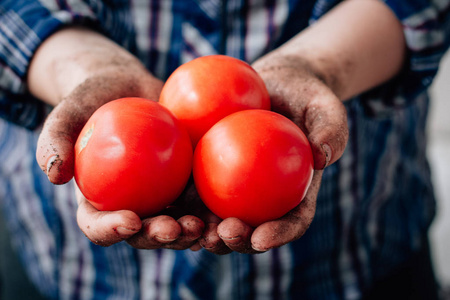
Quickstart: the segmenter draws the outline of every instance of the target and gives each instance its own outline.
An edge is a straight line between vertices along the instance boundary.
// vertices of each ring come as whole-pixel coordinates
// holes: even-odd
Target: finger
[[[112,212],[99,211],[84,199],[79,200],[79,205],[77,213],[77,221],[80,228],[85,235],[95,244],[103,246],[108,246],[117,243],[130,237],[140,231],[142,225],[140,218],[133,212],[124,210]]]
[[[314,161],[314,169],[319,170],[333,163],[341,157],[345,149],[348,138],[348,130],[346,109],[340,100],[330,92],[326,93],[319,93],[305,106],[304,121],[304,125],[306,129],[313,153]]]
[[[174,203],[175,206],[179,205],[193,214],[199,217],[203,222],[204,226],[204,230],[202,235],[195,243],[191,245],[190,250],[197,251],[203,248],[215,254],[226,254],[233,251],[227,247],[223,241],[218,235],[217,230],[218,225],[222,220],[210,211],[201,200],[194,185],[192,176],[182,195]]]
[[[186,249],[191,248],[197,243],[198,239],[202,236],[205,226],[202,220],[194,216],[188,215],[182,217],[177,220],[181,227],[181,234],[175,242],[171,245],[170,249],[182,250]],[[196,247],[192,248],[195,249]]]
[[[142,226],[142,230],[137,234],[133,236],[126,241],[135,248],[140,249],[149,249],[170,248],[170,244],[172,244],[180,236],[182,232],[180,224],[176,220],[169,216],[165,215],[162,215],[154,217],[148,218],[144,220]]]
[[[193,250],[198,250],[199,245],[192,247],[196,244],[198,244],[197,241],[201,236],[204,230],[205,226],[203,221],[198,217],[191,215],[186,215],[186,208],[175,205],[171,205],[162,211],[161,214],[169,216],[177,220],[181,227],[181,235],[174,242],[167,246],[168,249],[169,245],[171,249],[182,250],[190,248]]]
[[[320,185],[322,175],[322,171],[315,171],[312,182],[305,197],[300,204],[285,216],[277,220],[264,223],[255,229],[252,235],[251,240],[252,248],[256,251],[263,252],[273,248],[276,248],[295,240],[301,237],[309,227],[314,217],[316,206],[316,201],[317,195]]]
[[[207,223],[203,236],[199,240],[200,246],[210,252],[218,255],[222,255],[227,254],[233,251],[229,248],[228,248],[222,239],[218,235],[217,231],[218,223]]]
[[[241,253],[258,253],[252,248],[251,241],[251,236],[253,232],[253,228],[240,220],[236,218],[227,218],[218,225],[217,232],[219,236],[223,241],[228,248],[234,251]]]
[[[188,215],[184,216],[177,220],[179,227],[174,223],[174,219],[170,216],[164,215],[144,221],[143,230],[129,240],[127,242],[132,246],[139,249],[155,249],[162,248],[178,250],[193,249],[198,249],[197,241],[201,236],[203,232],[204,226],[203,222],[197,217]]]
[[[190,247],[188,248],[193,251],[198,251],[202,249],[202,247],[198,241],[196,242]]]

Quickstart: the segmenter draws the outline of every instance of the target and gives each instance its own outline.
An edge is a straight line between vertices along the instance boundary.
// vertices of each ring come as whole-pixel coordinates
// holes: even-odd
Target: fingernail
[[[46,175],[48,176],[50,172],[51,169],[55,163],[56,159],[57,159],[57,155],[52,155],[52,156],[48,158],[47,162]]]
[[[328,144],[324,143],[325,144],[321,144],[321,147],[325,154],[326,161],[325,162],[324,168],[327,167],[331,160],[332,152],[331,148]]]
[[[220,235],[219,236],[222,240],[231,241],[235,240],[240,238],[240,236],[231,237],[227,237]]]
[[[124,237],[128,237],[132,235],[133,235],[138,232],[137,230],[125,228],[123,227],[118,227],[117,226],[116,231],[120,236]]]
[[[178,238],[164,238],[156,236],[154,237],[155,239],[156,240],[162,243],[166,243],[175,241]]]
[[[242,241],[241,236],[231,237],[224,237],[219,235],[220,238],[226,243],[230,245],[237,245],[241,243],[242,243]]]
[[[252,249],[259,252],[265,252],[269,250],[270,249],[261,249],[253,245],[252,244]]]

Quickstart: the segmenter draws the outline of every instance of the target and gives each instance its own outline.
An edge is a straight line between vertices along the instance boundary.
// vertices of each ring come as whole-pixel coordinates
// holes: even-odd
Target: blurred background
[[[428,125],[429,135],[429,147],[428,154],[434,178],[435,191],[438,199],[437,215],[431,230],[432,252],[434,256],[434,263],[437,275],[443,285],[446,289],[447,299],[450,299],[450,54],[448,51],[441,64],[440,70],[434,82],[431,90],[432,102]]]

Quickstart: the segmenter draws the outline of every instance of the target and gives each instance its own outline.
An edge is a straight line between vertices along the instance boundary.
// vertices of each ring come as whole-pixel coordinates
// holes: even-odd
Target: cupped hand
[[[246,224],[242,221],[233,217],[222,220],[216,219],[209,223],[209,230],[206,230],[203,235],[199,240],[199,244],[204,248],[209,251],[216,254],[226,254],[235,251],[241,253],[253,254],[265,252],[271,249],[280,247],[301,237],[309,227],[315,215],[316,204],[316,200],[319,189],[323,171],[321,170],[315,170],[312,181],[307,193],[300,204],[284,216],[276,220],[266,222],[254,228]]]
[[[107,102],[119,98],[129,96],[138,96],[150,99],[157,99],[163,83],[148,74],[144,82],[146,84],[145,88],[139,88],[135,86],[139,81],[134,77],[118,78],[109,74],[106,76],[100,76],[86,80],[56,106],[46,120],[38,142],[37,159],[43,170],[48,176],[50,181],[56,184],[63,184],[73,178],[74,158],[74,144],[82,127],[91,115],[98,107]],[[170,209],[158,215],[143,219],[133,212],[128,210],[114,211],[99,211],[85,198],[77,188],[77,198],[78,204],[77,219],[79,227],[83,232],[93,243],[103,246],[109,246],[125,240],[133,247],[141,249],[150,249],[165,248],[176,249],[199,248],[195,246],[204,229],[204,223],[197,217],[190,215],[173,213]],[[130,78],[136,79],[130,83]],[[146,77],[141,76],[140,80]]]
[[[125,50],[98,33],[82,28],[68,28],[57,32],[43,43],[36,54],[30,67],[28,79],[31,93],[54,106],[45,122],[38,141],[36,156],[37,162],[53,184],[63,184],[70,181],[74,174],[74,145],[83,126],[96,109],[107,102],[124,97],[140,97],[152,100],[158,100],[163,83],[150,74],[138,60]],[[125,210],[112,212],[100,211],[93,207],[77,188],[77,199],[78,203],[77,220],[80,228],[91,241],[98,245],[107,246],[126,240],[129,244],[137,248],[153,249],[160,248],[186,249],[194,245],[204,228],[203,222],[199,218],[192,216],[176,216],[164,213],[141,220],[134,212]],[[82,39],[83,43],[78,42]]]
[[[324,168],[338,160],[344,151],[348,138],[348,132],[346,111],[342,103],[328,86],[315,74],[313,69],[307,62],[291,56],[281,56],[276,53],[270,54],[255,62],[253,66],[263,79],[271,97],[272,110],[282,114],[294,121],[306,134],[313,150],[314,164],[315,170],[311,184],[304,198],[300,204],[280,219],[264,223],[254,229],[237,218],[229,218],[213,225],[214,229],[206,232],[200,240],[200,244],[209,251],[219,254],[234,251],[242,253],[261,253],[273,248],[280,247],[301,237],[309,227],[314,217],[316,209],[316,201]],[[204,241],[217,241],[214,246],[205,247]]]
[[[103,77],[97,77],[87,80],[79,86],[67,97],[57,105],[48,117],[45,123],[38,142],[37,160],[47,174],[50,181],[56,184],[64,184],[73,177],[74,159],[74,144],[82,127],[96,108],[108,101],[127,96],[139,96],[151,99],[157,99],[162,85],[160,81],[149,75],[146,81],[147,85],[145,89],[126,89],[130,86],[126,80],[107,76]],[[141,220],[134,212],[125,210],[110,212],[96,210],[77,188],[77,199],[78,203],[77,220],[80,228],[91,241],[98,245],[107,246],[126,240],[133,247],[143,249],[169,248],[174,249],[186,249],[193,246],[203,231],[204,226],[202,221],[197,217],[185,215],[178,217],[168,212],[163,212],[159,215],[146,218]],[[136,90],[143,90],[147,93],[137,93]]]

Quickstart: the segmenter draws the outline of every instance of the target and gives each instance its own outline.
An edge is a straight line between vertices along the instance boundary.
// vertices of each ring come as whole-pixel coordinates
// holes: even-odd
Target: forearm
[[[372,88],[392,78],[401,70],[405,55],[405,42],[401,24],[393,13],[383,2],[375,0],[348,0],[339,5],[316,23],[296,36],[281,47],[270,54],[275,59],[281,59],[280,63],[288,68],[300,64],[319,78],[342,100],[348,99],[353,96]]]
[[[159,91],[152,91],[154,87],[153,78],[145,69],[143,65],[132,55],[122,48],[102,35],[89,29],[77,28],[66,28],[57,32],[44,41],[35,54],[31,62],[28,72],[27,81],[30,92],[37,97],[50,104],[56,105],[76,89],[86,85],[96,85],[97,89],[102,89],[102,82],[109,81],[114,81],[117,91],[108,86],[108,91],[104,91],[105,98],[113,97],[157,95]],[[128,96],[122,93],[127,90]],[[104,99],[108,101],[113,99]]]

